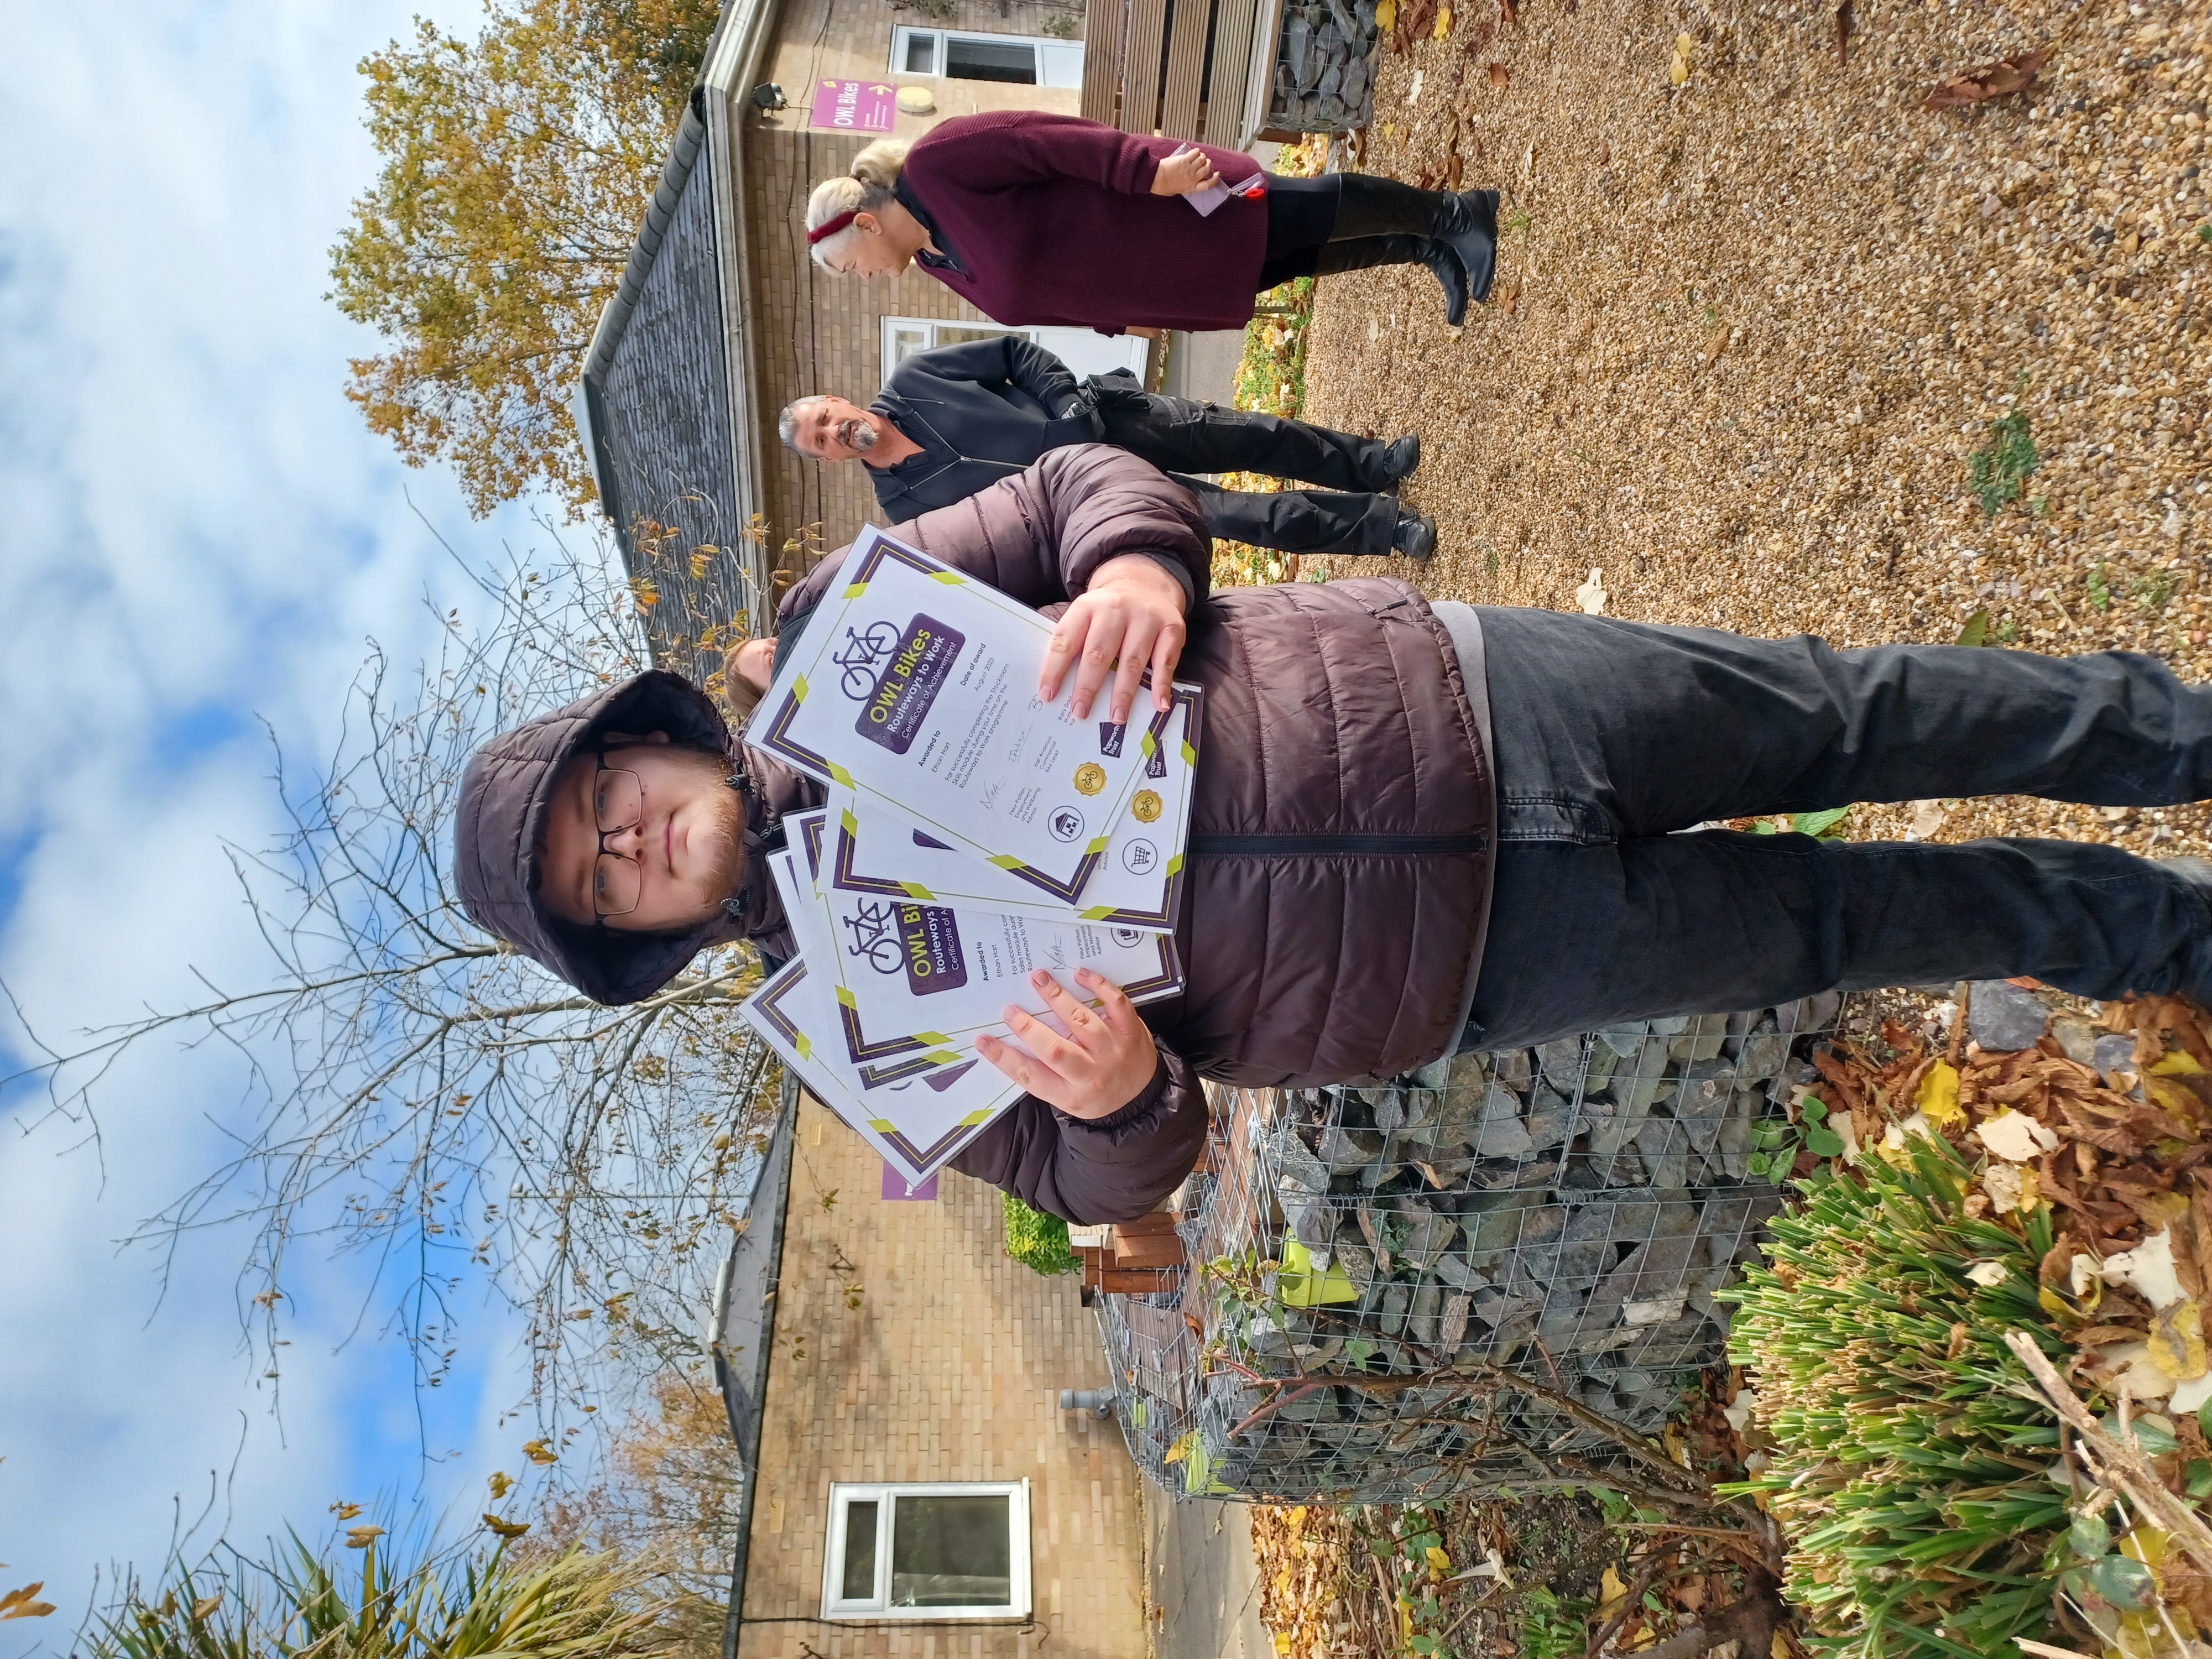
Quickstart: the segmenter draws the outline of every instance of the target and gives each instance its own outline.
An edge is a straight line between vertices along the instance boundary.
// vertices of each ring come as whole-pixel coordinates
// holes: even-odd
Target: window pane
[[[892,351],[894,367],[913,354],[927,349],[928,343],[927,330],[901,327],[894,329]]]
[[[1035,50],[1028,42],[974,37],[946,37],[946,76],[1026,84],[1037,82]]]
[[[1012,1600],[1010,1497],[996,1496],[900,1496],[894,1503],[890,1602],[893,1607],[930,1607],[1009,1605]]]
[[[847,1506],[845,1545],[840,1599],[848,1601],[873,1600],[876,1591],[876,1565],[879,1504],[874,1500],[852,1502]]]
[[[931,75],[935,73],[935,54],[936,37],[933,34],[917,32],[909,35],[907,42],[902,73]]]
[[[951,325],[939,325],[936,330],[936,341],[939,346],[950,344],[999,338],[1006,334],[1024,331],[995,327]]]

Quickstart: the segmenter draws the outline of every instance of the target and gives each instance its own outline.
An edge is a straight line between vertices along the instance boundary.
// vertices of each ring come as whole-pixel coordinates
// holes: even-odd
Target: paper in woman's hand
[[[1239,184],[1229,184],[1217,176],[1215,182],[1197,191],[1186,193],[1182,198],[1202,216],[1209,216],[1223,204],[1234,198],[1256,199],[1266,195],[1267,174],[1261,171]],[[1170,154],[1170,160],[1190,153],[1194,147],[1185,144]]]

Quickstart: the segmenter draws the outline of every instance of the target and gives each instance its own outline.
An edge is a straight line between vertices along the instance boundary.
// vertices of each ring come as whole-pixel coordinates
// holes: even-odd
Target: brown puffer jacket
[[[1448,635],[1416,592],[1394,579],[1359,579],[1207,594],[1211,546],[1195,498],[1152,467],[1119,449],[1090,445],[1054,450],[1023,473],[900,527],[901,538],[1040,609],[1078,595],[1103,561],[1132,551],[1161,558],[1191,586],[1190,636],[1176,673],[1206,693],[1177,942],[1185,963],[1186,995],[1143,1009],[1162,1055],[1146,1092],[1107,1120],[1082,1123],[1025,1097],[956,1160],[956,1166],[1076,1222],[1124,1218],[1147,1212],[1189,1171],[1207,1118],[1199,1077],[1246,1085],[1304,1086],[1387,1078],[1438,1059],[1462,1018],[1488,904],[1493,799],[1489,769]],[[471,903],[471,912],[604,1001],[646,996],[681,968],[670,950],[639,954],[618,984],[577,960],[567,940],[557,961]],[[841,549],[785,599],[780,618],[787,629],[820,600],[845,558]],[[748,749],[749,770],[779,785],[779,806],[813,805],[819,794]],[[781,926],[756,899],[745,926],[758,936]],[[463,893],[471,846],[471,785],[464,784]],[[563,744],[516,744],[528,727],[498,742],[528,749],[537,767]],[[690,949],[733,930],[710,927]]]

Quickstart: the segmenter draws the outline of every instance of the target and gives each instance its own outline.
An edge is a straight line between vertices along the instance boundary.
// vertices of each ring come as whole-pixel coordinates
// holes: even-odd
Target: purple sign
[[[886,134],[892,131],[896,88],[887,83],[825,79],[817,82],[810,124],[819,130]]]
[[[927,1182],[918,1186],[910,1185],[903,1176],[885,1161],[882,1178],[882,1198],[886,1200],[935,1201],[938,1196],[938,1176],[933,1173]]]

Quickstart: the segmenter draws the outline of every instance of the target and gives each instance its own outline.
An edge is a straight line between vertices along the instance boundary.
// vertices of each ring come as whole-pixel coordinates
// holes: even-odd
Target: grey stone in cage
[[[1318,0],[1318,3],[1297,3],[1286,4],[1278,39],[1267,125],[1279,129],[1335,133],[1366,125],[1371,121],[1376,58],[1381,41],[1372,0],[1348,8],[1340,0]]]
[[[1103,1314],[1139,1464],[1173,1486],[1182,1476],[1164,1461],[1179,1443],[1206,1473],[1207,1491],[1254,1496],[1409,1501],[1527,1478],[1530,1453],[1603,1469],[1620,1449],[1536,1396],[1481,1382],[1483,1365],[1535,1382],[1641,1433],[1656,1431],[1688,1372],[1719,1357],[1729,1310],[1712,1298],[1755,1254],[1760,1225],[1781,1206],[1778,1190],[1748,1178],[1753,1128],[1813,1077],[1811,1046],[1834,1027],[1841,1000],[1832,994],[1751,1013],[1655,1020],[1527,1049],[1459,1056],[1386,1086],[1283,1091],[1224,1149],[1234,1170],[1193,1180],[1179,1230],[1195,1261],[1219,1254],[1279,1260],[1287,1238],[1304,1244],[1317,1270],[1340,1269],[1352,1299],[1312,1308],[1241,1304],[1201,1279],[1139,1312]],[[1300,1380],[1346,1376],[1443,1379],[1389,1390]]]

